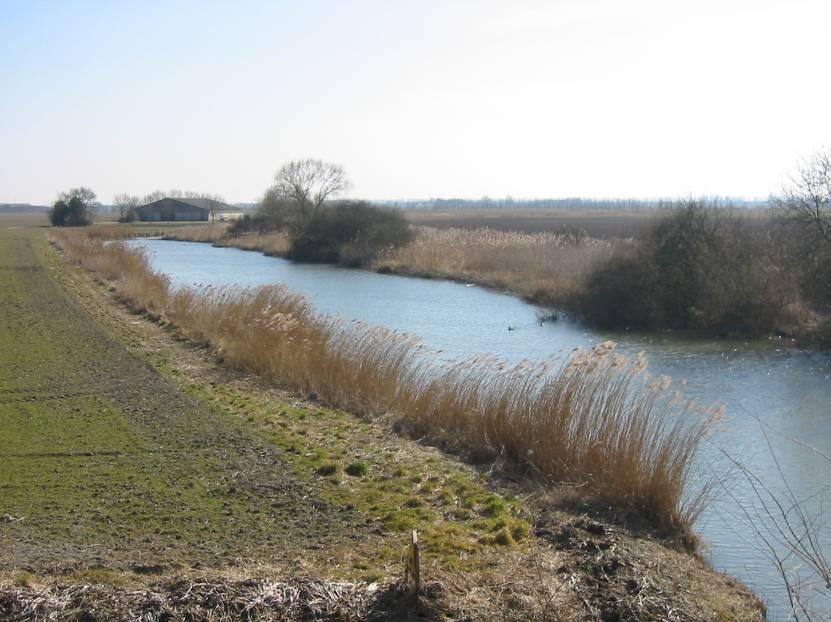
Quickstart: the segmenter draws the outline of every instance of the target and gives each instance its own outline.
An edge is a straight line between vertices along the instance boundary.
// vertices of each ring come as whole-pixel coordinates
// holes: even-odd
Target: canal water
[[[701,477],[715,476],[724,483],[715,488],[715,497],[695,528],[704,543],[703,554],[715,568],[739,578],[767,602],[771,620],[787,619],[787,595],[779,575],[748,520],[748,514],[757,518],[765,513],[750,484],[733,466],[732,458],[747,466],[770,489],[783,493],[786,482],[809,514],[820,516],[831,479],[831,462],[802,443],[806,443],[831,457],[831,356],[798,350],[784,338],[759,341],[709,340],[670,333],[623,333],[596,331],[566,319],[541,324],[537,316],[544,310],[507,295],[460,283],[401,277],[318,264],[298,264],[252,252],[197,243],[137,239],[129,243],[147,250],[153,268],[167,275],[176,287],[200,284],[253,286],[281,282],[309,299],[318,312],[389,327],[419,338],[444,357],[461,358],[485,354],[498,356],[510,362],[564,357],[574,348],[612,339],[624,354],[646,353],[652,373],[670,375],[686,396],[701,403],[723,405],[728,414],[698,458],[697,471]],[[831,588],[817,584],[813,603],[831,617]],[[831,541],[822,542],[826,556],[831,557]],[[792,557],[786,562],[794,567],[800,561]]]

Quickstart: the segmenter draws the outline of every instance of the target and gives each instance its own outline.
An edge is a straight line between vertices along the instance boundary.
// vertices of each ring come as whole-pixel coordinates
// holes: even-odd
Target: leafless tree
[[[145,204],[166,198],[203,198],[225,203],[225,199],[221,194],[189,191],[185,191],[178,189],[171,189],[167,191],[156,190],[143,196],[141,202]]]
[[[96,193],[89,188],[85,187],[77,187],[61,193],[58,195],[58,200],[69,202],[70,200],[74,198],[81,201],[88,206],[92,206],[97,197]]]
[[[124,221],[129,213],[140,205],[140,197],[123,193],[114,196],[114,204],[117,208],[119,213],[119,220]]]
[[[302,213],[306,214],[318,208],[328,200],[337,196],[349,188],[350,183],[343,168],[338,165],[323,162],[316,159],[305,159],[290,162],[284,165],[275,176],[275,184],[269,189],[269,193],[280,198],[292,200],[296,202]]]
[[[169,195],[161,190],[156,190],[152,192],[145,195],[141,198],[141,204],[145,205],[165,198]]]
[[[783,188],[781,194],[772,198],[773,205],[779,208],[783,215],[796,222],[801,223],[810,234],[823,243],[831,246],[831,151],[820,151],[804,162]]]

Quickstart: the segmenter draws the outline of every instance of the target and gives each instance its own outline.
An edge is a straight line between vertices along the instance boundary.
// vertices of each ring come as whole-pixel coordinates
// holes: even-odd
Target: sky
[[[80,185],[90,186],[106,204],[117,193],[139,194],[172,188],[220,194],[233,203],[258,200],[283,162],[310,156],[343,165],[353,183],[349,196],[371,199],[514,197],[655,197],[716,195],[763,197],[777,190],[802,159],[831,145],[831,88],[828,40],[831,6],[829,0],[548,0],[431,0],[161,1],[56,2],[0,0],[0,202],[52,203],[59,192]]]

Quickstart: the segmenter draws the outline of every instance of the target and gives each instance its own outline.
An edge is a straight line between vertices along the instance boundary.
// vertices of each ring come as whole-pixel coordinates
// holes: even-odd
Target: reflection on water
[[[617,333],[594,331],[567,320],[541,324],[537,318],[538,308],[513,297],[462,284],[384,275],[323,265],[298,264],[236,249],[221,249],[198,243],[145,240],[133,242],[148,249],[153,267],[168,275],[174,285],[213,284],[252,286],[280,282],[309,299],[320,312],[382,325],[420,337],[426,345],[456,358],[493,353],[513,362],[563,356],[574,348],[612,339],[623,353],[646,352],[653,373],[671,375],[683,388],[684,394],[705,404],[724,404],[729,415],[697,461],[702,474],[729,474],[730,464],[721,451],[749,465],[764,481],[778,487],[781,483],[768,443],[779,459],[782,472],[799,498],[813,498],[809,503],[817,509],[820,497],[814,497],[831,479],[831,466],[817,455],[775,433],[780,432],[809,443],[831,456],[831,357],[796,350],[784,339],[749,342],[694,339],[671,333]],[[699,523],[697,530],[706,544],[705,553],[714,567],[739,577],[769,603],[771,620],[782,618],[786,599],[780,580],[737,506],[737,501],[751,511],[756,503],[752,488],[733,472]],[[762,423],[772,431],[766,437]]]

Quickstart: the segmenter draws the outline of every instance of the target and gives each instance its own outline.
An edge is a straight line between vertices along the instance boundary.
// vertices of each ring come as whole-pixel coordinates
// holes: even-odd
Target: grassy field
[[[70,267],[46,244],[42,228],[0,228],[0,537],[0,615],[24,611],[15,620],[56,615],[56,619],[123,618],[165,619],[166,612],[237,620],[243,607],[255,607],[262,619],[284,619],[274,607],[294,601],[298,616],[306,615],[299,603],[331,601],[327,619],[354,619],[349,599],[378,604],[388,619],[409,619],[407,611],[389,614],[395,579],[401,575],[402,546],[411,527],[422,533],[424,574],[431,586],[420,611],[426,619],[531,620],[588,620],[615,613],[653,620],[681,611],[688,620],[759,620],[758,604],[740,585],[709,570],[700,560],[630,530],[637,525],[599,523],[584,516],[591,508],[564,504],[535,487],[498,479],[493,463],[476,470],[437,450],[395,435],[387,425],[321,406],[228,366],[217,352],[119,304],[112,285]],[[364,585],[325,582],[379,580],[388,588],[369,593]],[[677,570],[670,576],[659,570],[669,565]],[[299,576],[320,578],[303,584]]]

